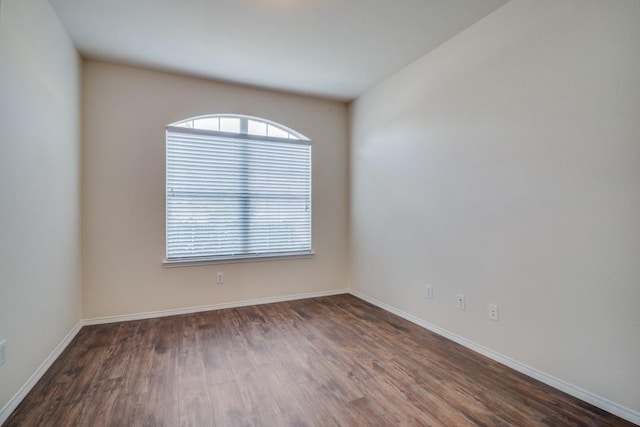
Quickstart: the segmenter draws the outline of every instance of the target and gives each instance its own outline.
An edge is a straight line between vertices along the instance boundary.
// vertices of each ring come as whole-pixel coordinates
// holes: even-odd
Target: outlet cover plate
[[[0,366],[2,366],[6,361],[6,340],[2,340],[1,342],[0,340]]]
[[[495,321],[499,321],[498,308],[497,304],[489,304],[489,319]]]
[[[425,288],[425,298],[429,300],[432,300],[433,298],[433,286],[431,285],[426,285]]]

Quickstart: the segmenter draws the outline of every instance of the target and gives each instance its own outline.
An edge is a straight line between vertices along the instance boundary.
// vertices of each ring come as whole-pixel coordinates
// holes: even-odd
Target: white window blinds
[[[311,148],[309,140],[229,133],[168,125],[166,132],[166,221],[167,261],[182,260],[215,259],[305,254],[311,253]]]

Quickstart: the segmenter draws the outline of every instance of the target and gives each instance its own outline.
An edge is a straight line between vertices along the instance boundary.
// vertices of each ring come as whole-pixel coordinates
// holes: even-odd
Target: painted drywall
[[[350,251],[350,284],[354,289],[426,321],[633,410],[640,411],[640,199],[640,2],[633,0],[514,0],[364,94],[352,104]],[[499,304],[499,322],[488,320],[488,303]],[[456,310],[455,295],[466,295],[466,310]],[[434,286],[434,300],[424,299],[426,283]]]
[[[214,304],[344,288],[346,283],[347,220],[347,136],[347,104],[253,89],[153,71],[93,61],[85,61],[83,79],[83,307],[85,318],[120,315]],[[165,125],[194,116],[215,113],[236,113],[262,117],[282,124],[298,131],[312,139],[313,220],[312,237],[315,254],[314,258],[172,268],[162,268],[165,251]],[[216,272],[224,272],[225,284],[216,285]]]
[[[6,339],[7,362],[0,369],[0,409],[4,406],[38,368],[80,319],[80,220],[80,58],[46,0],[3,0],[0,4],[0,298],[0,340]]]

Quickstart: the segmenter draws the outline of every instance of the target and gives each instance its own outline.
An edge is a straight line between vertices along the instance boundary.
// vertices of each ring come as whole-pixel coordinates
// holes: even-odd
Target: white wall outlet
[[[224,273],[222,272],[218,272],[216,275],[216,283],[219,284],[224,284]]]
[[[426,285],[425,288],[425,298],[431,300],[433,299],[433,286],[431,285]]]
[[[458,294],[456,298],[456,302],[457,306],[458,309],[463,310],[465,309],[465,296],[461,294]]]
[[[0,340],[0,366],[2,366],[6,361],[6,340],[2,340],[1,342]]]
[[[498,305],[494,304],[489,304],[489,319],[496,321],[500,320],[499,319],[498,312]]]

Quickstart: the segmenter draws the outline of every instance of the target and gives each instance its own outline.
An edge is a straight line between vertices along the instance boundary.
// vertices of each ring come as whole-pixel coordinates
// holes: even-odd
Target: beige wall
[[[86,60],[83,78],[83,186],[80,206],[79,58],[46,0],[2,0],[0,7],[0,307],[0,340],[7,339],[8,362],[0,368],[0,408],[10,399],[80,318],[80,207],[82,212],[83,318],[129,314],[344,288],[347,275],[347,240],[351,240],[350,283],[355,289],[468,339],[635,410],[640,411],[640,311],[640,262],[640,47],[640,4],[636,1],[515,0],[365,94],[351,106],[351,150],[349,154],[345,104],[206,81],[163,73]],[[164,257],[164,125],[182,118],[209,113],[238,113],[264,117],[294,128],[313,139],[314,258],[165,269],[160,265]],[[500,304],[500,322],[487,320],[487,303]],[[453,305],[456,293],[466,294],[467,310],[458,312]],[[423,300],[425,283],[434,285],[435,300]],[[225,272],[226,284],[215,285],[217,271]],[[350,202],[352,228],[347,227]],[[347,176],[351,156],[351,183]]]
[[[83,309],[85,318],[146,312],[344,288],[346,284],[347,200],[347,108],[345,104],[218,83],[158,72],[90,61],[84,63],[83,94],[84,129],[83,174]],[[309,259],[171,268],[162,268],[165,251],[165,125],[182,119],[210,113],[236,113],[262,117],[295,129],[313,140],[313,246],[316,256]],[[216,274],[220,271],[225,273],[225,285],[215,285]]]
[[[597,0],[515,0],[366,93],[352,105],[351,194],[351,284],[355,289],[440,327],[632,409],[640,411],[640,142],[640,3],[636,0],[601,1]],[[500,304],[500,322],[488,321],[489,302]],[[466,294],[466,311],[455,309],[455,294]],[[434,285],[434,301],[424,300],[424,285]]]
[[[0,409],[7,403],[80,319],[80,237],[79,233],[80,191],[79,177],[80,163],[80,59],[46,0],[2,0],[0,8],[0,340],[7,339],[7,361],[0,369]],[[0,413],[0,419],[9,414]]]

